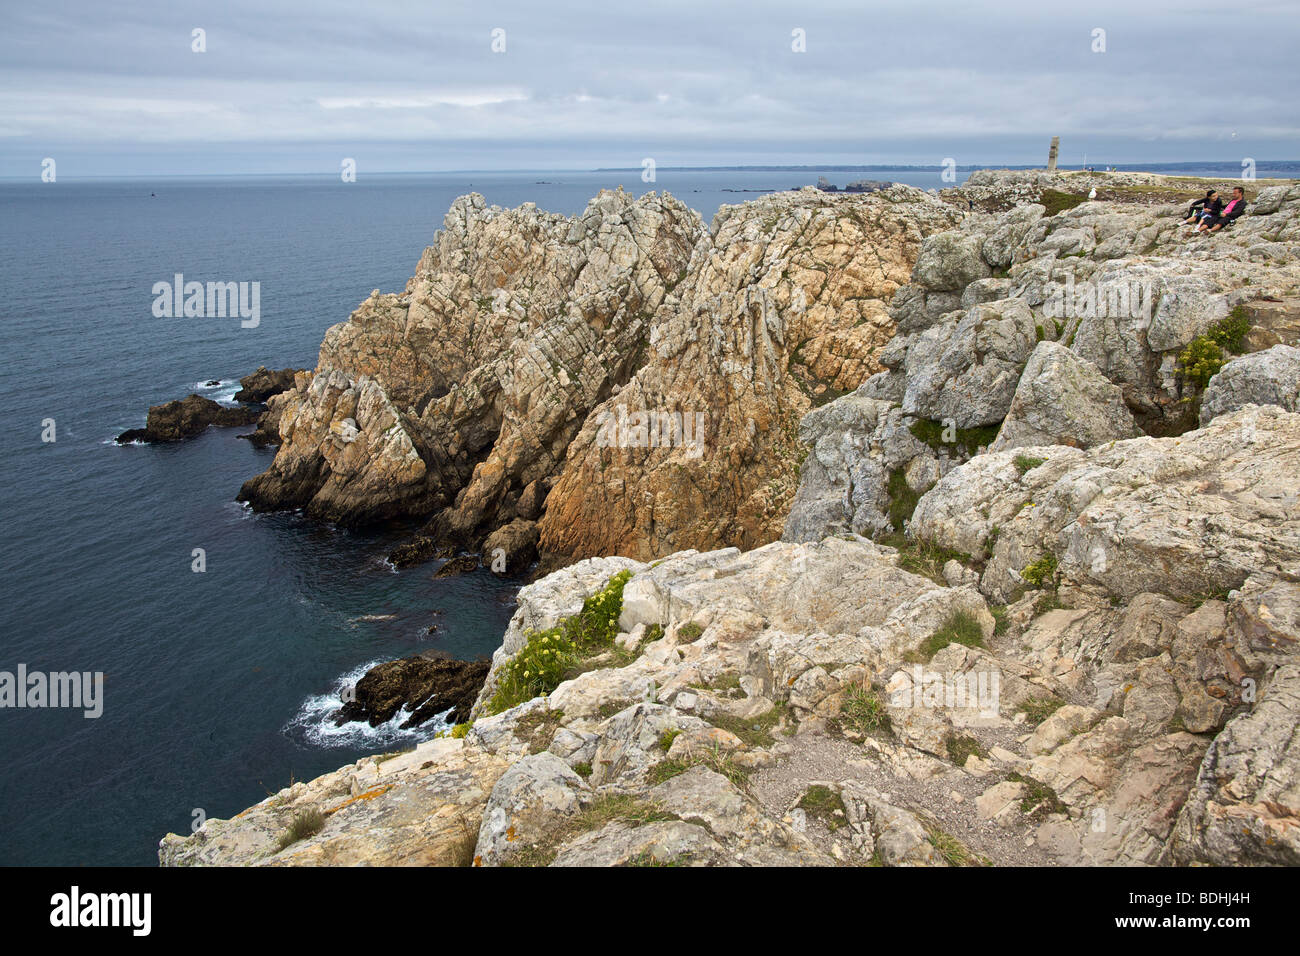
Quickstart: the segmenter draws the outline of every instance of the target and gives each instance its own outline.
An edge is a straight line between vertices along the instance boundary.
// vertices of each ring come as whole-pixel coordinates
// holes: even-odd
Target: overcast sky
[[[38,0],[4,4],[0,24],[0,176],[38,175],[42,158],[56,157],[59,176],[338,171],[341,157],[354,157],[363,171],[638,167],[645,156],[662,165],[873,163],[1044,163],[1050,135],[1062,136],[1062,163],[1089,163],[1299,158],[1300,4],[1294,0],[1013,2],[717,2],[706,0],[476,2],[356,0],[229,0],[221,3]],[[206,52],[191,51],[195,27],[206,32]],[[493,53],[493,29],[504,29],[505,52]],[[794,30],[805,31],[806,53],[792,50]],[[1093,52],[1097,28],[1104,30],[1105,52]]]

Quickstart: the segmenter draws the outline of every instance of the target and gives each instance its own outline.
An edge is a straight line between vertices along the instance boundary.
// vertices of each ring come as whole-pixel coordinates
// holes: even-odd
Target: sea
[[[211,429],[192,441],[164,446],[116,445],[116,434],[143,425],[148,406],[193,393],[230,403],[242,377],[258,367],[313,367],[324,331],[347,316],[374,289],[400,292],[455,197],[474,191],[505,207],[531,201],[547,211],[576,215],[601,188],[670,191],[710,220],[721,205],[826,180],[883,179],[936,189],[951,185],[937,168],[658,169],[651,184],[636,170],[361,175],[349,184],[334,175],[0,181],[0,410],[0,494],[5,516],[0,548],[0,671],[103,673],[103,713],[94,719],[75,709],[0,708],[0,865],[156,865],[158,840],[167,832],[189,833],[205,818],[230,816],[284,787],[371,754],[404,749],[446,727],[436,721],[417,729],[332,724],[343,691],[376,662],[433,651],[464,659],[488,657],[501,641],[520,584],[484,571],[435,580],[433,564],[396,571],[383,557],[406,528],[346,531],[291,513],[254,514],[234,499],[243,480],[266,469],[275,453],[236,437],[249,429]],[[260,320],[154,317],[154,286],[180,273],[188,280],[260,283]],[[1240,175],[1234,163],[1142,168],[1194,175]],[[1298,175],[1296,164],[1258,165],[1258,175]]]

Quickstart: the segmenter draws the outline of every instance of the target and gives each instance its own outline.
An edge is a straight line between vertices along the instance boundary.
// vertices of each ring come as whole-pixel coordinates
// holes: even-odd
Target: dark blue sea
[[[355,184],[324,177],[158,179],[0,183],[0,408],[4,408],[0,479],[5,518],[0,551],[0,671],[103,671],[104,714],[97,720],[69,710],[0,710],[0,864],[152,865],[163,833],[188,832],[197,812],[225,818],[296,780],[307,780],[366,754],[405,747],[439,729],[333,728],[327,718],[341,689],[374,662],[436,649],[466,659],[490,655],[510,618],[516,586],[484,572],[434,581],[432,564],[396,572],[382,560],[398,532],[349,533],[290,514],[253,515],[234,500],[242,481],[268,467],[274,450],[255,450],[232,429],[213,429],[191,442],[166,446],[115,446],[115,434],[143,424],[148,406],[195,392],[226,401],[257,365],[312,367],[325,328],[343,320],[372,289],[400,291],[455,197],[473,190],[506,207],[529,201],[572,215],[601,187],[669,190],[710,219],[720,205],[753,198],[764,190],[873,177],[942,189],[938,171],[808,170],[659,171],[655,184],[641,183],[640,171],[362,175]],[[196,280],[261,282],[261,324],[246,329],[234,318],[153,318],[151,288],[177,273]],[[206,551],[206,571],[191,571],[194,548]],[[41,440],[51,418],[56,441]]]

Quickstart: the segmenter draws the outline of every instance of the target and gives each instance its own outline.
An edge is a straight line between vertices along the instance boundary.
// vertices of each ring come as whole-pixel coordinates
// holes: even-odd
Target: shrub
[[[1180,361],[1185,379],[1204,389],[1212,377],[1219,372],[1227,361],[1227,353],[1240,354],[1244,348],[1244,338],[1251,326],[1243,306],[1236,306],[1228,317],[1216,323],[1202,335],[1195,337],[1180,354]]]
[[[1026,583],[1035,588],[1041,588],[1054,579],[1058,565],[1057,557],[1049,552],[1037,561],[1025,567],[1020,573],[1021,577]]]
[[[497,689],[487,709],[490,714],[499,713],[530,699],[549,693],[568,677],[569,672],[583,661],[609,649],[618,630],[618,618],[621,612],[623,588],[632,573],[625,570],[613,576],[602,590],[587,598],[580,612],[541,632],[530,632],[524,647],[501,669]]]
[[[1205,336],[1198,336],[1180,353],[1180,361],[1185,379],[1203,389],[1222,368],[1226,361],[1221,348],[1215,343]]]

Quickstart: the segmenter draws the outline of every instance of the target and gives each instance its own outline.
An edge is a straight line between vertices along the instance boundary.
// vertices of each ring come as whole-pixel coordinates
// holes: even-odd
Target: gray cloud
[[[548,2],[517,3],[262,2],[129,4],[80,0],[53,7],[32,4],[6,11],[0,51],[0,175],[27,175],[43,155],[68,156],[61,173],[231,171],[335,168],[338,155],[354,155],[371,170],[635,165],[646,155],[662,163],[855,162],[1038,162],[1050,135],[1061,134],[1067,160],[1121,161],[1293,157],[1300,154],[1293,102],[1300,7],[1292,3],[1090,2],[1086,7],[1007,1],[992,9],[956,2],[856,3]],[[190,52],[190,33],[197,26],[207,33],[207,53]],[[807,53],[791,52],[791,30],[806,30]],[[491,52],[491,30],[506,29],[506,53]],[[1094,27],[1106,30],[1106,53],[1092,53]]]

